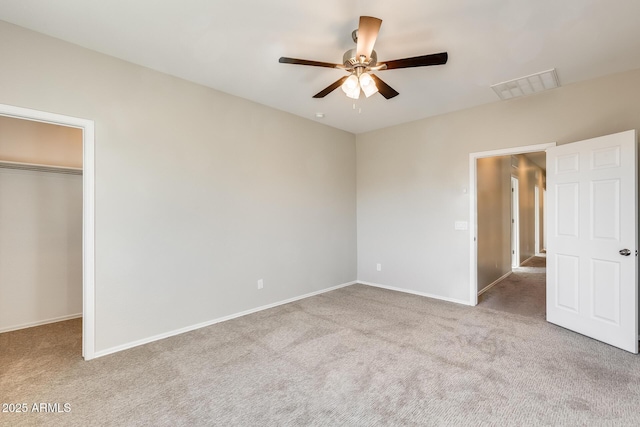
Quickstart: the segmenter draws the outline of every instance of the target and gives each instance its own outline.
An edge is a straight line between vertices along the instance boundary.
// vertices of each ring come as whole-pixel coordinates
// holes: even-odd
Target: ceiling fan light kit
[[[369,74],[365,72],[360,75],[359,80],[360,86],[362,90],[367,98],[374,94],[378,92],[378,89],[373,79]]]
[[[359,99],[360,89],[358,78],[354,75],[350,75],[344,82],[341,87],[345,94],[350,98],[355,99]]]
[[[377,53],[373,50],[382,21],[378,18],[361,15],[358,28],[352,32],[352,37],[357,46],[353,49],[348,50],[343,56],[343,64],[337,64],[308,60],[284,57],[279,58],[279,62],[283,63],[341,69],[347,71],[349,75],[341,78],[313,96],[315,98],[323,98],[340,86],[348,98],[359,99],[361,90],[367,98],[378,92],[388,100],[400,94],[371,72],[393,69],[439,65],[445,64],[449,58],[447,52],[420,56],[389,61],[385,63],[377,64]]]
[[[361,71],[361,68],[359,68],[345,80],[341,87],[345,94],[350,98],[355,99],[359,99],[361,90],[367,98],[379,91],[373,79],[370,74]]]

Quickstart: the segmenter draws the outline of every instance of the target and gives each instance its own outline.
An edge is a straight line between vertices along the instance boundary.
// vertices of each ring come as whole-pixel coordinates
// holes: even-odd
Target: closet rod
[[[6,169],[23,170],[43,172],[51,173],[55,173],[75,175],[82,175],[82,168],[77,168],[56,166],[16,162],[6,161],[0,161],[0,169]]]

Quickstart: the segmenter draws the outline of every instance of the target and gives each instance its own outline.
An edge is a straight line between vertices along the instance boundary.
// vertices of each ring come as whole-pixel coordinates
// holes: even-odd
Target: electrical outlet
[[[259,289],[263,289],[264,284],[263,279],[259,279],[257,282],[257,288]]]
[[[377,271],[381,271],[381,264],[379,263],[376,264],[376,269]]]

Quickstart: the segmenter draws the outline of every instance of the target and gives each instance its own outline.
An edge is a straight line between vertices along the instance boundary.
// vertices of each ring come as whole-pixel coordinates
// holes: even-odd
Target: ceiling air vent
[[[519,168],[519,160],[517,156],[511,156],[511,167],[516,168],[516,169]]]
[[[559,82],[555,69],[548,70],[493,85],[491,87],[502,100],[506,100],[529,95],[535,93],[555,88],[559,86]]]

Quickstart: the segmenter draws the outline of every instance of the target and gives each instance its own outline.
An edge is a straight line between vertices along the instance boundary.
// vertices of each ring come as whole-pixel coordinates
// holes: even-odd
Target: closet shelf
[[[65,167],[59,166],[36,164],[29,163],[15,162],[0,160],[0,169],[6,169],[23,170],[43,172],[76,175],[82,175],[82,168]]]

